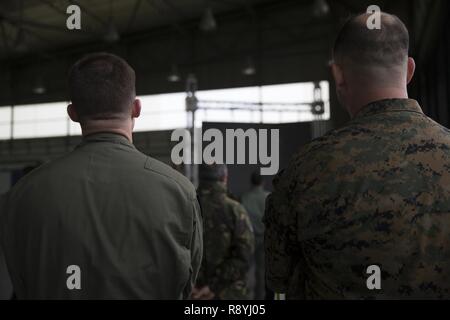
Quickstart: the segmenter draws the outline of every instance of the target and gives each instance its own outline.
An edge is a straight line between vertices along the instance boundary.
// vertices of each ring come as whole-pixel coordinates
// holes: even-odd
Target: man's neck
[[[353,117],[362,109],[369,104],[378,101],[388,99],[408,99],[408,94],[406,88],[379,88],[381,89],[363,90],[356,91],[358,92],[353,99],[353,103],[349,106],[348,110],[351,116]]]
[[[119,134],[127,138],[131,143],[133,142],[132,137],[132,124],[127,123],[126,121],[112,120],[90,120],[81,124],[82,135],[84,136],[91,135],[97,133],[102,133],[107,132]]]

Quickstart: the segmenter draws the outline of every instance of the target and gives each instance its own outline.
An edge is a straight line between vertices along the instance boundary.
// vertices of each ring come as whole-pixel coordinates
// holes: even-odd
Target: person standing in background
[[[238,202],[230,198],[227,194],[227,184],[228,174],[226,165],[221,164],[201,165],[200,170],[200,182],[198,194],[203,216],[204,232],[204,254],[196,287],[193,291],[192,298],[204,300],[218,299],[222,300],[249,299],[248,276],[254,249],[254,236],[250,220],[244,207]]]
[[[255,300],[262,300],[265,298],[266,290],[265,284],[264,241],[264,225],[263,220],[265,209],[265,203],[268,193],[264,188],[262,176],[257,171],[251,174],[251,189],[242,196],[242,204],[248,212],[253,227],[255,238],[255,250],[251,264],[250,274],[249,275],[252,293]]]

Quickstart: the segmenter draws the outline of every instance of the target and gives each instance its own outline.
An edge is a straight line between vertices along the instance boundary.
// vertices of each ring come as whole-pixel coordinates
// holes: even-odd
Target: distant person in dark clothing
[[[253,228],[255,236],[255,250],[252,262],[249,276],[252,287],[253,298],[257,300],[264,300],[266,291],[265,286],[264,250],[264,227],[263,218],[265,210],[265,203],[268,192],[264,189],[262,176],[257,171],[251,174],[251,184],[252,186],[250,190],[242,196],[242,203],[249,215]]]

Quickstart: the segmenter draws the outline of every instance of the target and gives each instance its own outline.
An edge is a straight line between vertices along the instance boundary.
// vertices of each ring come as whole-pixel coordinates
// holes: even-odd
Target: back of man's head
[[[256,171],[252,173],[250,179],[252,185],[255,186],[261,186],[263,184],[263,180],[261,174],[257,171]]]
[[[199,178],[201,182],[222,182],[226,181],[228,174],[228,170],[226,165],[224,164],[214,164],[210,165],[206,164],[202,164],[200,167],[199,174]]]
[[[71,69],[68,77],[70,98],[81,122],[85,120],[99,120],[120,119],[128,117],[135,97],[135,72],[122,58],[108,53],[96,53],[85,56],[75,63]]]
[[[381,13],[380,20],[380,29],[369,29],[367,22],[370,16],[367,14],[361,14],[348,19],[341,29],[335,41],[333,49],[333,60],[338,64],[356,69],[367,68],[386,68],[405,67],[408,59],[409,41],[409,36],[407,28],[399,18],[394,15],[385,13]]]

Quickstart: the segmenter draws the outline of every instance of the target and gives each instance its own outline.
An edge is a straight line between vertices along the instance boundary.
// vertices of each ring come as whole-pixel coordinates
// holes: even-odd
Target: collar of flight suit
[[[99,133],[96,133],[85,136],[83,136],[82,141],[78,146],[82,146],[90,143],[99,142],[108,142],[115,143],[127,146],[132,148],[135,149],[135,147],[126,137],[122,135],[117,133],[107,132],[103,132]]]
[[[416,113],[423,114],[423,112],[417,101],[412,99],[385,99],[370,103],[362,108],[354,117],[353,119],[356,119],[364,117],[382,113],[395,112],[412,112]]]

